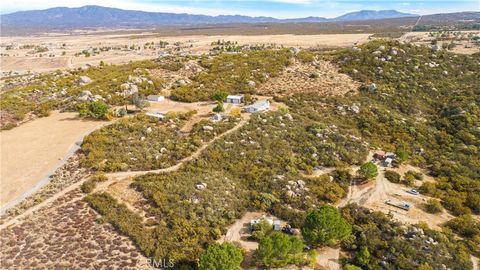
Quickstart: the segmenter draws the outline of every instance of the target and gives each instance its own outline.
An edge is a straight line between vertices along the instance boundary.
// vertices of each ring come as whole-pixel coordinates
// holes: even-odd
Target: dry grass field
[[[1,144],[0,157],[1,168],[0,177],[0,204],[3,206],[7,203],[12,201],[33,189],[37,189],[44,183],[48,182],[48,176],[72,154],[76,148],[76,143],[82,139],[82,137],[95,129],[109,122],[92,121],[88,121],[77,119],[77,113],[62,113],[54,112],[48,117],[40,118],[22,125],[14,129],[0,132],[0,146]]]
[[[102,61],[115,64],[126,63],[132,60],[150,59],[158,57],[160,51],[187,51],[191,53],[205,53],[212,48],[211,43],[220,39],[233,41],[237,41],[239,45],[250,44],[274,44],[289,47],[340,47],[363,43],[368,41],[371,34],[366,33],[358,34],[332,34],[310,35],[294,35],[290,34],[280,35],[251,35],[247,36],[237,35],[218,35],[206,36],[202,35],[162,37],[148,32],[147,33],[131,35],[125,34],[82,35],[64,36],[66,35],[47,36],[2,37],[1,58],[2,72],[8,72],[12,71],[21,73],[53,71],[59,69],[77,68],[88,64],[97,65]],[[168,42],[167,48],[144,48],[145,43],[153,42],[157,43],[161,40]],[[109,48],[113,48],[107,51],[101,51],[97,54],[92,53],[94,48]],[[45,53],[36,51],[35,46],[48,49]],[[75,55],[83,51],[89,51],[91,56]],[[7,51],[7,46],[12,46]],[[131,49],[132,45],[136,49]]]

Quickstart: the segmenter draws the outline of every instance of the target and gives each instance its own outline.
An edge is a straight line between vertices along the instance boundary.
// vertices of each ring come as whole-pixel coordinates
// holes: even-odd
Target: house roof
[[[265,106],[269,106],[269,104],[270,104],[268,100],[262,100],[258,101],[253,104],[246,106],[244,107],[246,108],[250,108],[259,109],[264,107]]]
[[[242,99],[243,97],[243,95],[229,95],[228,94],[227,99]]]

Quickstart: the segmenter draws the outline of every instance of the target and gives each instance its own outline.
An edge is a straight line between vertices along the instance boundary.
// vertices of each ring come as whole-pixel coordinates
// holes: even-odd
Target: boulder
[[[92,80],[87,76],[80,76],[80,77],[78,81],[79,85],[86,85],[92,82]]]
[[[207,126],[203,126],[203,130],[206,131],[212,131],[214,128],[211,126],[205,125]]]

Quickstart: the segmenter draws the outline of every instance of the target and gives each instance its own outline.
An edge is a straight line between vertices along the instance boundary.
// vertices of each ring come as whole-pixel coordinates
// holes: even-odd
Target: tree
[[[322,245],[331,243],[332,241],[344,239],[350,235],[352,230],[351,225],[346,222],[341,215],[338,209],[329,205],[324,205],[309,212],[306,217],[302,229],[302,234],[306,242],[312,245]]]
[[[213,112],[219,113],[224,111],[224,109],[223,102],[219,101],[217,102],[217,106],[213,108]]]
[[[376,165],[372,162],[366,162],[361,166],[359,171],[360,175],[368,179],[375,178],[378,174],[378,170]]]
[[[222,102],[223,104],[223,101],[227,98],[228,94],[227,92],[223,91],[218,91],[214,93],[212,97],[214,97],[212,98],[218,102]]]
[[[405,150],[401,149],[397,149],[396,154],[397,159],[396,160],[400,163],[404,162],[404,161],[408,160],[409,156],[407,152]]]
[[[266,220],[262,219],[259,223],[254,225],[252,229],[252,238],[256,240],[260,240],[266,236],[273,230],[273,226]]]
[[[230,270],[241,269],[240,265],[243,259],[243,256],[241,250],[231,243],[225,242],[221,244],[216,243],[209,245],[206,251],[201,254],[199,260],[199,269],[204,270]]]
[[[135,107],[141,111],[142,110],[146,107],[150,106],[150,105],[148,101],[144,99],[139,97],[138,95],[134,95],[132,98],[132,104],[136,106]]]
[[[260,265],[267,267],[281,267],[290,264],[300,264],[303,260],[303,245],[302,241],[295,237],[289,236],[283,233],[279,232],[274,232],[269,236],[265,237],[260,241],[259,246],[255,254],[257,261]]]
[[[368,266],[370,259],[371,256],[369,251],[367,247],[365,246],[361,248],[360,252],[357,253],[355,260],[357,265],[364,266]]]

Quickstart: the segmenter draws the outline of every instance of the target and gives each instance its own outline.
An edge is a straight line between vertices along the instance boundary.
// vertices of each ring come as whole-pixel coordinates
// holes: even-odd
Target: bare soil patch
[[[71,156],[78,146],[77,142],[81,141],[84,136],[93,130],[106,124],[108,122],[92,121],[77,119],[77,113],[63,113],[53,112],[50,117],[41,118],[24,124],[14,129],[0,132],[0,161],[1,165],[0,180],[0,203],[2,206],[20,196],[36,185],[40,181],[54,172],[56,168],[62,164]]]

